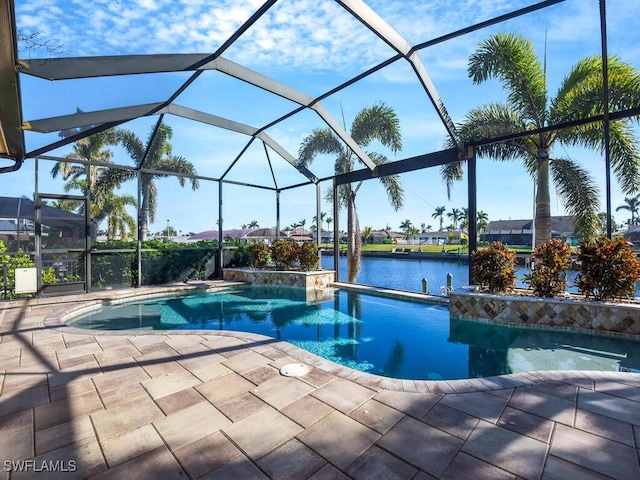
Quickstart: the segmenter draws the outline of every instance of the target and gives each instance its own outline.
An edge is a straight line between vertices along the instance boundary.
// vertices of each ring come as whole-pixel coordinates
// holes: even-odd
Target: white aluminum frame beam
[[[20,72],[49,80],[63,80],[106,76],[157,73],[166,72],[215,70],[291,101],[301,106],[314,110],[335,133],[371,171],[375,171],[376,165],[370,158],[320,103],[312,97],[289,86],[222,57],[210,61],[203,64],[201,63],[211,56],[207,54],[181,54],[177,55],[148,55],[84,57],[53,59],[37,59],[20,62]]]
[[[447,131],[460,152],[464,152],[464,144],[453,122],[450,117],[438,92],[418,54],[414,47],[367,5],[362,0],[336,0],[343,8],[349,12],[394,50],[409,62],[437,112]]]
[[[49,118],[26,121],[23,122],[22,129],[42,133],[49,133],[61,131],[74,128],[88,127],[96,125],[100,125],[112,122],[122,122],[158,113],[164,103],[159,102],[155,103],[145,104],[90,112],[80,112],[72,114]]]
[[[314,183],[318,183],[318,178],[305,167],[299,164],[298,160],[279,144],[264,132],[254,127],[233,121],[220,117],[175,104],[172,104],[162,109],[158,112],[171,114],[203,123],[246,135],[258,138],[270,147],[274,151],[294,167],[308,179]]]
[[[166,114],[170,114],[256,138],[258,138],[305,176],[309,180],[314,183],[318,183],[318,178],[304,166],[300,165],[297,159],[264,132],[254,127],[176,104],[172,104],[165,106],[161,103],[154,103],[127,107],[89,112],[83,112],[57,117],[28,121],[23,124],[23,129],[44,133],[56,132],[73,128],[85,127],[113,122],[121,122],[145,116]]]

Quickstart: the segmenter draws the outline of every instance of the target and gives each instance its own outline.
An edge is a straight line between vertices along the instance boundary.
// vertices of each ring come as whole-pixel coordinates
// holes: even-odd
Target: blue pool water
[[[270,287],[240,287],[213,293],[202,293],[109,306],[74,320],[69,324],[77,327],[109,330],[142,329],[176,330],[197,329],[247,331],[282,339],[327,359],[358,370],[391,377],[414,379],[452,379],[481,377],[526,371],[560,369],[617,370],[640,370],[640,342],[615,338],[499,326],[464,320],[450,320],[447,307],[387,298],[341,290],[324,292],[329,297],[321,301],[307,302],[304,290]]]

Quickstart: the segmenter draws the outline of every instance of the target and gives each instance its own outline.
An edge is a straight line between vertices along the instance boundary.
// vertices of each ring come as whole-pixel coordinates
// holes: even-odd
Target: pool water
[[[395,378],[432,380],[470,378],[539,370],[625,370],[640,371],[640,342],[626,339],[493,325],[469,320],[449,320],[449,307],[388,298],[337,289],[326,301],[307,302],[304,290],[272,287],[236,287],[213,293],[199,293],[186,296],[174,296],[104,307],[99,310],[72,320],[69,324],[76,327],[106,330],[173,330],[196,329],[241,331],[257,333],[285,340],[320,356],[354,369]]]

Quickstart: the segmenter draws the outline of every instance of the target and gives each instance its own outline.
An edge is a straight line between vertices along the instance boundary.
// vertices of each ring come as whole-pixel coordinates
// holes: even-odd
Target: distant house
[[[299,242],[311,241],[314,239],[311,232],[300,227],[296,227],[296,228],[292,230],[287,232],[289,239]]]
[[[533,221],[528,218],[523,220],[506,220],[490,221],[485,232],[480,235],[480,241],[491,243],[495,241],[500,241],[506,245],[531,247],[533,243]],[[575,245],[578,241],[573,234],[575,228],[573,216],[553,216],[551,219],[552,238],[561,238],[571,245]]]
[[[404,235],[399,233],[394,232],[387,230],[382,231],[372,231],[370,236],[366,240],[366,244],[381,244],[390,242],[394,244],[404,240]],[[364,234],[362,237],[363,243],[365,242]]]
[[[271,243],[278,237],[276,234],[276,229],[270,228],[253,228],[249,229],[240,229],[222,230],[223,241],[225,239],[239,240],[242,243],[258,242]],[[219,240],[219,230],[210,230],[195,234],[189,237],[189,241],[208,240]],[[287,238],[287,234],[281,230],[279,237],[282,239]]]
[[[640,225],[630,225],[627,230],[621,232],[624,239],[640,247]]]
[[[460,236],[460,231],[436,231],[434,232],[425,232],[412,234],[407,237],[407,243],[423,245],[442,245],[450,243],[450,238],[453,234],[456,239],[455,244]]]
[[[321,243],[329,243],[333,242],[333,231],[322,231],[320,234]],[[317,231],[312,231],[311,234],[312,239],[313,237],[313,241],[317,241],[318,233]]]

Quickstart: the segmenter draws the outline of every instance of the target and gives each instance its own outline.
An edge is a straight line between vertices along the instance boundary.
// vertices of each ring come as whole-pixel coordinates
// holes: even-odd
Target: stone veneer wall
[[[449,293],[450,305],[450,317],[455,318],[469,318],[507,324],[575,328],[594,330],[602,332],[614,332],[627,334],[640,335],[640,305],[553,298],[528,297],[524,296],[505,296],[463,291],[454,291]]]
[[[242,281],[257,285],[268,285],[294,287],[308,289],[325,288],[335,280],[334,270],[320,270],[304,272],[300,271],[257,270],[241,268],[236,269],[230,268],[223,269],[223,276],[225,280]]]

